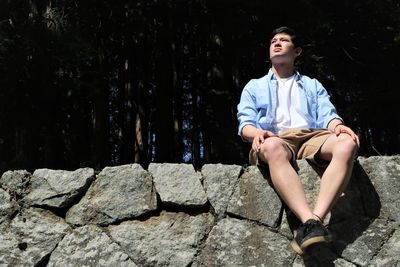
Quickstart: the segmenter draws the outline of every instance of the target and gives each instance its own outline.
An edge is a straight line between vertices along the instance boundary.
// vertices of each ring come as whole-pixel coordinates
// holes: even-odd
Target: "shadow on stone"
[[[327,243],[317,243],[308,247],[306,251],[306,255],[303,258],[303,262],[306,267],[311,267],[322,266],[326,267],[335,266],[335,261],[336,261],[338,257],[332,251],[332,249],[331,244]]]
[[[380,198],[377,192],[368,175],[358,161],[354,165],[353,173],[358,175],[357,177],[361,194],[364,211],[367,216],[371,218],[377,218],[380,214],[382,205],[381,204]]]
[[[353,170],[353,175],[345,192],[348,196],[346,199],[338,201],[332,210],[331,213],[330,227],[334,235],[335,240],[333,244],[338,255],[342,255],[343,250],[350,244],[351,244],[358,238],[363,235],[363,232],[368,229],[372,222],[379,216],[381,208],[381,203],[378,195],[369,177],[357,160],[354,165]],[[359,194],[358,198],[353,196]],[[347,209],[347,213],[343,211]]]
[[[316,244],[307,249],[307,256],[302,259],[305,266],[335,266],[335,262],[340,261],[345,261],[346,255],[342,255],[347,246],[354,243],[357,239],[361,237],[379,215],[381,210],[381,204],[379,196],[372,183],[368,175],[357,160],[354,164],[352,176],[344,193],[339,199],[331,211],[328,226],[332,232],[334,239],[332,243],[328,244]],[[301,223],[292,211],[281,200],[286,214],[286,219],[292,233]],[[269,172],[268,166],[260,166],[259,168],[264,177],[275,191]],[[316,168],[313,164],[309,164],[320,178],[326,170],[323,168]],[[299,172],[299,168],[296,163],[294,167],[297,172]]]

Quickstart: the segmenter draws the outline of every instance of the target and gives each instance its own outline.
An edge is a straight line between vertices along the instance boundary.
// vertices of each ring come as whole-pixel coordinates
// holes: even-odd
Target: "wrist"
[[[337,127],[342,126],[344,126],[344,123],[339,123],[336,125],[335,126],[333,129],[333,132],[335,132],[337,128]]]

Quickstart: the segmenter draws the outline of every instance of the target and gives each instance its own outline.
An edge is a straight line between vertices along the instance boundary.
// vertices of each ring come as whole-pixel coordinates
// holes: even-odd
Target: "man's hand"
[[[334,130],[335,135],[338,136],[343,133],[350,135],[350,136],[357,144],[359,148],[360,146],[360,144],[358,136],[354,133],[352,129],[344,125],[345,124],[339,124],[341,125],[337,125]]]
[[[261,144],[263,144],[266,138],[276,136],[273,132],[265,130],[259,130],[253,139],[252,145],[252,149],[257,152],[259,152],[261,148]]]

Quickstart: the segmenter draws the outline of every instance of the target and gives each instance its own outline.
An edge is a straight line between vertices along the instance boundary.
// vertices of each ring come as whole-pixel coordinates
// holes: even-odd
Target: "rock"
[[[163,212],[157,217],[153,217],[145,221],[128,221],[116,226],[109,226],[109,231],[112,238],[127,252],[131,259],[140,266],[189,266],[193,260],[199,249],[202,241],[210,229],[214,220],[212,215],[208,214],[203,214],[192,216],[181,212],[177,213]]]
[[[296,255],[291,249],[289,244],[289,240],[277,233],[272,232],[265,227],[243,220],[231,218],[225,218],[218,222],[216,226],[211,231],[205,243],[205,246],[200,255],[201,266],[266,266],[290,266]]]
[[[160,196],[161,200],[164,204],[169,204],[181,206],[196,207],[200,207],[205,205],[207,201],[207,196],[201,184],[201,175],[195,171],[192,165],[186,164],[176,164],[164,163],[166,164],[151,163],[148,169],[154,178],[154,182],[157,192]]]
[[[0,233],[0,266],[38,266],[46,259],[66,233],[70,231],[70,227],[66,224],[64,220],[45,210],[35,208],[31,208],[24,211],[14,218],[8,228]]]
[[[400,223],[400,156],[383,157],[378,157],[360,158],[359,161],[363,169],[373,184],[373,188],[377,192],[371,192],[371,190],[364,190],[362,194],[363,198],[363,203],[370,204],[371,200],[375,200],[378,194],[378,203],[373,206],[374,210],[378,210],[378,213],[381,218],[387,218]],[[366,209],[371,208],[369,204]]]
[[[27,191],[27,186],[30,180],[31,174],[25,170],[17,170],[13,171],[8,171],[4,173],[0,179],[0,186],[10,193],[10,194],[14,199],[18,199],[22,198],[26,195]]]
[[[308,256],[303,258],[298,256],[292,266],[293,267],[319,266],[350,267],[355,267],[357,266],[341,258],[339,258],[335,255],[331,253],[322,252],[323,254],[319,254],[321,253],[320,249],[319,251],[314,252],[316,253],[312,257],[308,257]]]
[[[88,189],[82,185],[94,175],[80,175],[86,178],[78,179],[69,172],[49,170],[38,170],[31,176],[27,171],[12,171],[4,173],[0,180],[0,266],[190,266],[194,267],[213,266],[328,266],[344,267],[365,266],[393,266],[400,267],[399,258],[400,249],[399,156],[360,158],[355,163],[352,177],[344,193],[339,199],[325,221],[333,234],[333,242],[315,244],[308,247],[306,257],[299,257],[292,250],[289,245],[299,221],[293,213],[283,206],[278,196],[272,188],[268,170],[252,166],[242,171],[241,167],[233,165],[209,164],[202,167],[202,173],[196,173],[190,164],[153,164],[149,167],[158,183],[162,202],[157,203],[157,194],[152,175],[137,164],[104,168]],[[309,203],[313,204],[319,191],[321,170],[316,171],[303,159],[296,162]],[[78,227],[73,230],[61,217],[66,213],[66,222]],[[67,211],[72,202],[76,204]],[[53,210],[56,215],[44,209]],[[70,178],[72,186],[67,185]],[[32,192],[30,184],[32,178]]]
[[[365,212],[364,207],[362,200],[362,195],[360,185],[363,182],[361,177],[357,175],[359,172],[355,171],[352,176],[343,194],[339,198],[332,209],[330,216],[329,223],[332,224],[346,220],[356,217],[358,218],[368,216]],[[358,167],[356,162],[355,164],[355,169],[359,168]]]
[[[25,198],[26,202],[31,205],[46,206],[58,208],[69,208],[76,199],[82,195],[89,186],[94,177],[94,170],[90,168],[83,168],[73,171],[72,171],[41,169],[35,171],[31,178],[31,191]]]
[[[65,236],[51,255],[47,267],[60,266],[102,266],[106,267],[111,266],[138,266],[133,262],[132,262],[127,254],[122,251],[120,247],[107,236],[99,227],[92,225],[88,225],[76,229],[71,233]]]
[[[139,164],[126,165],[114,167],[107,167],[103,169],[80,202],[71,208],[67,213],[66,218],[67,222],[76,225],[94,224],[105,225],[141,216],[149,212],[157,209],[157,200],[151,177]]]
[[[18,204],[15,202],[7,192],[0,188],[0,227],[4,223],[9,222],[10,218],[16,213],[19,208]]]
[[[204,185],[206,192],[208,198],[217,215],[217,216],[221,217],[225,214],[228,204],[230,198],[234,191],[235,186],[237,185],[242,167],[237,165],[208,164],[207,164],[202,167],[201,171],[204,178]]]
[[[374,267],[384,267],[382,266],[391,267],[400,267],[400,230],[398,229],[397,229],[388,241],[384,244],[382,248],[376,257],[370,262],[369,266]]]
[[[395,228],[394,224],[385,220],[379,219],[372,220],[368,218],[358,218],[355,220],[350,220],[329,226],[335,238],[333,245],[337,254],[343,256],[341,257],[359,266],[368,266],[371,260],[379,251],[383,243],[388,239]]]
[[[274,228],[278,227],[282,205],[282,203],[278,196],[267,180],[261,172],[257,166],[249,166],[241,176],[238,184],[232,196],[227,209],[228,214],[238,216],[259,222]]]

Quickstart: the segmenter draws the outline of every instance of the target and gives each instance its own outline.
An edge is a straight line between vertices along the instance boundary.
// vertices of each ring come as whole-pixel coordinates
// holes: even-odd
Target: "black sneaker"
[[[307,247],[313,244],[323,242],[330,242],[332,238],[331,234],[327,228],[319,221],[312,219],[310,219],[303,224],[298,228],[294,238],[291,242],[291,246],[296,253],[302,256]]]

